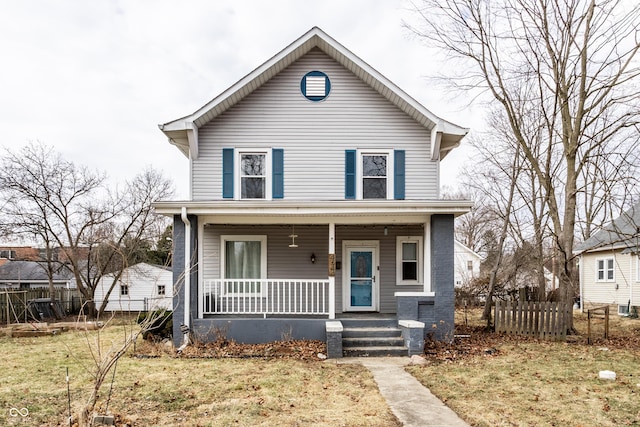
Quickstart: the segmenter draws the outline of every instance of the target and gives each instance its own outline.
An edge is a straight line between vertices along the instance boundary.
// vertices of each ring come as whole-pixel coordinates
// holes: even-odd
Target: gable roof
[[[610,223],[597,232],[584,242],[580,243],[575,246],[574,252],[578,253],[602,250],[621,249],[632,250],[637,251],[640,241],[640,202],[632,207]]]
[[[225,112],[308,52],[314,48],[318,48],[343,66],[431,132],[432,159],[443,159],[449,151],[458,146],[461,140],[470,130],[439,118],[385,77],[324,32],[318,26],[313,28],[267,61],[192,114],[158,126],[170,140],[186,157],[198,158],[198,129]]]
[[[457,240],[456,241],[455,239],[454,244],[460,250],[456,252],[465,252],[470,255],[477,258],[479,260],[483,259],[480,255],[473,250]]]
[[[48,282],[48,278],[46,270],[46,263],[42,262],[14,260],[6,262],[0,266],[0,283],[25,283]],[[59,265],[53,275],[53,281],[56,283],[65,283],[73,279],[73,275],[69,269]]]

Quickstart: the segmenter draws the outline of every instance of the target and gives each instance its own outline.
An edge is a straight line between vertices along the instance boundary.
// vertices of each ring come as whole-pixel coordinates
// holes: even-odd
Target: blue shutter
[[[234,198],[234,148],[224,148],[222,155],[222,172],[223,176],[222,179],[222,198]]]
[[[280,199],[284,198],[284,186],[283,153],[283,149],[272,149],[272,198],[276,199]]]
[[[394,150],[394,199],[399,200],[405,200],[405,150]]]
[[[356,150],[345,150],[345,199],[356,199]]]

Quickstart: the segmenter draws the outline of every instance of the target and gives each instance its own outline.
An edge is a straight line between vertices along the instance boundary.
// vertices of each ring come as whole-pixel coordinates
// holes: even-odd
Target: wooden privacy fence
[[[556,302],[538,302],[534,301],[514,302],[497,301],[495,307],[495,314],[494,319],[496,332],[529,336],[545,339],[565,340],[566,338],[568,320],[572,313],[572,306],[569,304],[563,304]]]
[[[27,308],[26,308],[29,301],[41,298],[49,298],[49,293],[48,289],[31,289],[29,290],[6,290],[0,291],[0,324],[23,322],[31,320]],[[80,311],[82,301],[79,292],[73,289],[55,289],[55,299],[59,302],[63,309],[67,314],[76,313]]]

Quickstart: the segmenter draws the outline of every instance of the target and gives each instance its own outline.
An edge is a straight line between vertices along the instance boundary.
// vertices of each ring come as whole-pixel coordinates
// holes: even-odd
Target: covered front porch
[[[229,338],[247,341],[290,338],[326,339],[326,322],[350,313],[393,315],[399,320],[425,320],[437,325],[453,324],[453,218],[469,210],[469,203],[464,201],[409,202],[405,201],[369,201],[310,203],[302,204],[279,201],[268,203],[219,203],[214,207],[199,201],[180,206],[179,202],[165,202],[157,209],[164,213],[174,212],[174,279],[179,289],[174,300],[174,342],[183,330],[197,331],[208,336],[208,331],[225,329]]]

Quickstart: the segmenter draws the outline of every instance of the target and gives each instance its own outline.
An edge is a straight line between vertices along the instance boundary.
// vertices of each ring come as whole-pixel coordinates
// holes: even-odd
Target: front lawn
[[[114,413],[118,426],[227,426],[399,426],[398,422],[380,395],[370,372],[360,365],[336,364],[329,362],[273,358],[222,359],[210,358],[178,358],[156,352],[160,357],[137,358],[130,351],[118,361],[107,412]],[[0,337],[0,364],[3,368],[0,374],[0,405],[5,409],[0,418],[0,425],[68,426],[68,411],[66,371],[69,367],[72,411],[75,420],[91,389],[91,347],[96,355],[97,332],[68,331],[56,336],[32,338],[16,338]],[[99,333],[104,350],[123,339],[123,325],[113,324]],[[100,395],[100,409],[105,410],[112,378],[110,373]],[[28,408],[28,415],[24,418],[10,408]]]
[[[640,425],[640,320],[611,316],[611,340],[599,340],[595,345],[586,345],[586,316],[576,312],[574,323],[580,335],[570,337],[567,342],[552,342],[483,333],[477,325],[457,325],[457,333],[472,336],[457,339],[454,345],[428,349],[430,364],[408,368],[411,373],[470,424],[476,426],[611,426]],[[617,376],[615,381],[598,379],[598,373],[603,370],[615,371]],[[479,315],[476,311],[467,318],[476,321]],[[461,323],[462,313],[457,313]]]

